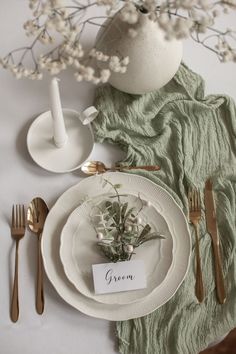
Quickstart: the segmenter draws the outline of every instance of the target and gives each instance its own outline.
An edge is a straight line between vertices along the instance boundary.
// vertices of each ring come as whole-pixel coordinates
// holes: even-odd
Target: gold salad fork
[[[189,217],[190,221],[194,227],[195,231],[196,263],[196,279],[195,290],[196,296],[199,302],[202,302],[204,298],[204,290],[202,274],[200,255],[199,242],[199,230],[198,225],[201,218],[201,207],[200,194],[198,190],[194,189],[190,189],[188,193],[189,213]]]
[[[11,309],[10,313],[12,322],[16,322],[18,320],[19,314],[19,309],[18,288],[18,253],[19,243],[20,239],[24,236],[25,232],[25,228],[26,220],[25,214],[24,205],[13,205],[12,210],[11,234],[16,243],[15,258],[15,268],[14,279],[12,297],[11,305]]]

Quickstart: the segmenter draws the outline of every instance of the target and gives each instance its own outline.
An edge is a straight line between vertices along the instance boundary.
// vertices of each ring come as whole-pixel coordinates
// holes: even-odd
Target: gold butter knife
[[[215,273],[216,285],[217,297],[220,304],[224,303],[226,299],[226,294],[223,275],[222,268],[222,263],[220,251],[220,247],[219,236],[217,230],[217,225],[215,208],[213,190],[212,186],[212,182],[209,178],[205,184],[204,196],[205,202],[205,208],[206,222],[207,230],[211,237],[213,246],[215,265]]]

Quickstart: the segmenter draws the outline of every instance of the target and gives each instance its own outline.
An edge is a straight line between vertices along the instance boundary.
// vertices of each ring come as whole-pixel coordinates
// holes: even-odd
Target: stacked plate
[[[182,211],[167,191],[143,177],[124,173],[114,172],[87,178],[65,192],[58,200],[48,215],[44,229],[43,236],[42,250],[46,272],[50,280],[62,298],[77,309],[91,316],[111,320],[125,320],[143,316],[153,311],[164,304],[173,296],[185,277],[189,263],[191,248],[190,236],[186,219]],[[143,220],[151,225],[152,229],[165,235],[165,239],[149,241],[136,249],[136,253],[132,259],[140,259],[144,261],[147,278],[147,285],[146,289],[101,295],[96,295],[93,288],[92,269],[92,264],[103,263],[107,261],[99,252],[96,242],[96,233],[91,223],[90,215],[92,206],[102,200],[113,191],[109,184],[104,184],[104,179],[108,180],[113,184],[121,184],[120,193],[127,195],[129,205],[135,205],[137,198],[150,202],[142,210],[140,215]]]

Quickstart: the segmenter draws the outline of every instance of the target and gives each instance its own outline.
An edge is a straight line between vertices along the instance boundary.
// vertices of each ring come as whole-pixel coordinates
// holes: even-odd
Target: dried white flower
[[[139,14],[134,3],[131,1],[127,1],[125,5],[120,12],[120,16],[121,20],[130,24],[134,24],[138,21],[139,15]]]
[[[128,245],[127,244],[126,249],[128,253],[133,253],[134,248],[133,245]]]
[[[100,79],[102,83],[104,83],[108,81],[110,77],[111,73],[111,71],[107,69],[103,69],[102,71],[101,69]]]
[[[98,232],[97,237],[97,238],[100,242],[104,237],[103,233],[102,232]]]
[[[79,81],[85,80],[97,84],[107,82],[112,72],[121,74],[126,72],[130,60],[116,55],[110,55],[95,48],[85,50],[81,43],[82,36],[86,30],[87,24],[99,26],[99,17],[82,17],[91,6],[105,6],[108,17],[114,9],[118,9],[121,0],[97,0],[93,3],[85,0],[82,4],[75,2],[71,8],[65,0],[28,0],[29,6],[32,11],[32,17],[24,23],[24,29],[27,37],[34,37],[31,45],[14,50],[7,54],[5,58],[0,58],[0,65],[4,68],[10,70],[17,79],[24,77],[34,80],[42,79],[42,71],[46,70],[53,75],[57,74],[71,66],[75,71],[75,78]],[[125,0],[123,8],[118,11],[118,16],[128,24],[127,34],[131,39],[136,37],[138,33],[138,20],[142,13],[146,13],[149,19],[157,22],[158,26],[164,31],[166,40],[185,38],[189,36],[198,43],[216,53],[222,62],[232,61],[236,62],[235,30],[229,29],[217,29],[215,19],[231,11],[236,11],[236,0],[215,1],[211,0],[174,0],[170,1],[162,0],[139,0]],[[48,52],[38,57],[36,48],[39,43],[49,47]],[[55,40],[61,38],[61,42],[53,50],[49,45]],[[31,55],[33,67],[27,69],[24,65]],[[96,61],[103,62],[102,70],[95,69]]]
[[[124,64],[122,65],[127,66],[129,63],[130,62],[129,57],[126,57],[121,60],[121,64]]]

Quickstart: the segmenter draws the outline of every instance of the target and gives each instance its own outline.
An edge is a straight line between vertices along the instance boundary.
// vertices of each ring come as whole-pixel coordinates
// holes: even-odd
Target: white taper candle
[[[64,119],[61,104],[59,89],[58,83],[59,79],[54,77],[51,81],[50,86],[50,94],[51,108],[51,112],[53,120],[53,136],[56,147],[61,148],[66,144],[68,136],[67,136],[66,132]]]

